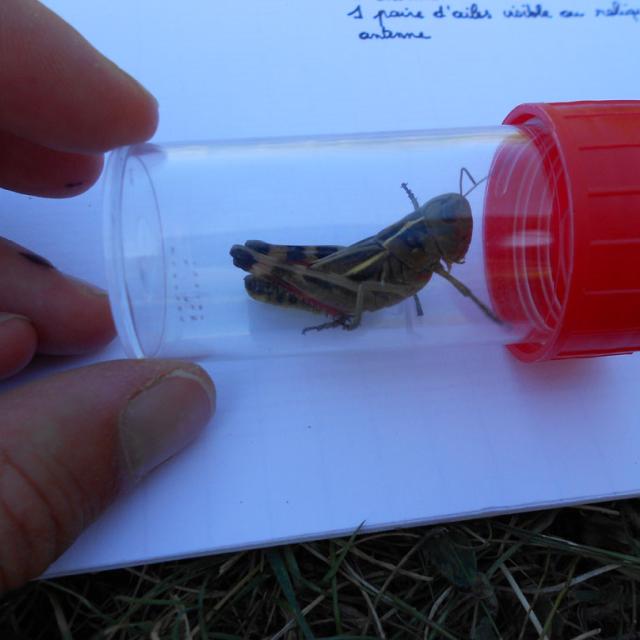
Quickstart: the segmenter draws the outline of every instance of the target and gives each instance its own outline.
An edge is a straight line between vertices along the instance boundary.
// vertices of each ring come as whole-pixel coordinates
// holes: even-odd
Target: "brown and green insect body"
[[[414,298],[418,315],[423,315],[417,294],[436,273],[449,281],[464,295],[471,298],[493,321],[500,322],[487,307],[471,293],[469,289],[449,273],[452,265],[462,263],[470,245],[473,226],[470,205],[464,195],[452,193],[440,195],[420,206],[407,185],[402,184],[416,210],[377,234],[347,247],[330,245],[318,246],[274,245],[252,239],[243,245],[234,245],[230,252],[236,266],[250,273],[245,279],[246,292],[253,298],[267,303],[298,308],[331,316],[333,320],[303,331],[341,326],[346,329],[354,329],[359,325],[363,311],[374,311],[396,304],[409,297]]]

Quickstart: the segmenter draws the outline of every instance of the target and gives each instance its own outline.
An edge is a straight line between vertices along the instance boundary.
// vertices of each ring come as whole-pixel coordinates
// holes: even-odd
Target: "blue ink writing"
[[[372,17],[380,21],[385,18],[407,18],[424,19],[423,11],[412,11],[408,9],[403,10],[380,10]]]
[[[550,12],[540,4],[531,5],[525,2],[518,7],[514,4],[510,9],[503,11],[503,15],[507,18],[551,18]]]
[[[480,9],[476,3],[474,3],[469,6],[464,8],[464,10],[454,9],[452,11],[450,5],[439,5],[438,9],[433,12],[433,17],[440,19],[450,16],[456,19],[468,19],[473,20],[492,19],[492,16],[489,10]]]
[[[363,31],[359,33],[359,38],[362,40],[385,40],[404,39],[402,40],[411,39],[422,39],[427,40],[431,39],[431,36],[426,34],[422,31],[418,32],[407,32],[393,31],[383,26],[380,33]]]
[[[626,3],[621,4],[617,1],[613,1],[608,9],[596,9],[595,14],[596,17],[630,16],[636,22],[640,16],[640,8],[629,8]]]
[[[497,10],[497,14],[493,15],[491,11],[474,2],[468,5],[454,4],[433,4],[434,9],[416,8],[415,3],[419,0],[375,0],[380,3],[386,3],[387,9],[368,11],[367,4],[363,1],[345,15],[357,20],[366,20],[371,30],[363,30],[358,33],[358,37],[361,41],[380,40],[429,40],[433,37],[425,33],[423,25],[434,19],[438,21],[449,20],[481,21],[494,19],[536,19],[547,20],[555,18],[569,20],[573,19],[625,17],[630,18],[635,22],[640,23],[640,3],[633,1],[625,2],[621,0],[598,0],[604,4],[588,11],[583,8],[566,8],[550,10],[541,2],[523,2],[511,0],[512,4],[506,8]]]
[[[423,31],[394,31],[387,26],[386,20],[424,20],[425,18],[422,12],[406,8],[402,10],[378,10],[372,18],[378,22],[379,31],[375,32],[367,31],[363,31],[359,33],[360,40],[376,40],[417,39],[428,40],[432,38]],[[359,16],[353,17],[361,17],[361,11]]]

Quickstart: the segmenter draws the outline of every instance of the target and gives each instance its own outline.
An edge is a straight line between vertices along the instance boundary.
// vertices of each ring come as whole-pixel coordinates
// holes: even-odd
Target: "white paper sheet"
[[[132,495],[116,504],[49,570],[52,575],[352,532],[363,521],[368,528],[383,528],[640,494],[640,409],[635,388],[640,377],[640,356],[525,365],[515,361],[502,348],[478,346],[399,354],[337,355],[269,361],[203,362],[218,382],[218,415],[196,444],[148,478]],[[270,0],[110,1],[50,0],[46,3],[157,95],[162,109],[157,141],[373,131],[498,124],[518,102],[640,97],[632,71],[640,53],[640,4],[567,0],[528,5],[494,0],[484,3],[377,0]],[[49,201],[0,192],[1,234],[32,247],[67,271],[104,285],[98,191],[70,201]],[[97,358],[122,356],[116,343]],[[506,17],[509,12],[520,11],[530,17]],[[42,368],[21,378],[44,374]]]

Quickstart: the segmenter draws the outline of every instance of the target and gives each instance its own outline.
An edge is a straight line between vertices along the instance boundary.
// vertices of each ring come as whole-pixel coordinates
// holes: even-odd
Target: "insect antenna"
[[[468,170],[464,167],[462,167],[460,172],[459,183],[459,192],[461,196],[466,197],[475,189],[478,185],[487,180],[488,175],[478,181],[475,180]],[[463,177],[465,173],[473,185],[467,192],[463,193]]]
[[[416,211],[420,208],[420,206],[417,199],[414,194],[409,187],[407,183],[402,183],[401,186],[407,194],[413,206]]]

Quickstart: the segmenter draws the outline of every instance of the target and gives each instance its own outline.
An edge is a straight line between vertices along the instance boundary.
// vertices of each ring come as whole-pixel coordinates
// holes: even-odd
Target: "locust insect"
[[[258,301],[327,314],[332,320],[305,328],[303,332],[339,327],[351,331],[360,325],[363,311],[375,311],[396,304],[412,296],[418,316],[424,315],[417,293],[430,281],[434,273],[448,281],[464,296],[470,299],[495,323],[501,322],[487,306],[466,286],[450,273],[453,264],[462,264],[471,242],[473,225],[470,205],[466,197],[482,180],[476,182],[464,167],[460,173],[460,192],[442,194],[421,205],[405,182],[401,185],[414,207],[414,211],[376,234],[349,246],[324,245],[318,246],[276,245],[257,240],[249,240],[243,245],[234,245],[230,251],[234,265],[249,273],[243,281],[248,295]],[[462,183],[465,173],[474,185],[463,194]]]

